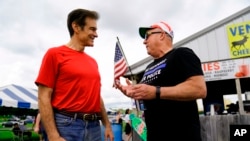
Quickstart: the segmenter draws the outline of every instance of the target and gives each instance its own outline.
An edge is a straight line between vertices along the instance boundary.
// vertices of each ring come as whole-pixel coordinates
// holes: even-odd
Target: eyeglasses
[[[150,35],[154,34],[163,33],[160,31],[156,31],[158,32],[146,32],[144,38],[146,41],[148,39]]]

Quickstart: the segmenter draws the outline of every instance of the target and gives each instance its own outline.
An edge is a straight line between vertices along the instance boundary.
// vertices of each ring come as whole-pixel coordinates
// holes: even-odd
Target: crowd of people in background
[[[125,133],[126,137],[125,135],[125,141],[130,141],[130,140],[132,136],[132,129],[131,124],[130,113],[131,113],[130,109],[126,109],[125,114],[125,118],[124,119],[126,124],[125,125]]]
[[[26,126],[26,125],[25,121],[22,126],[22,124],[14,123],[12,130],[13,134],[19,138],[23,138],[23,136],[29,136],[27,137],[31,139],[32,135],[32,131],[33,129],[33,131],[38,134],[39,134],[39,139],[40,141],[44,141],[48,138],[47,137],[46,133],[42,125],[41,120],[40,113],[38,113],[36,117],[34,119],[33,126],[32,126],[32,130],[31,130],[28,130]]]
[[[23,136],[27,136],[30,140],[32,136],[32,132],[28,130],[27,129],[25,125],[27,125],[25,123],[22,125],[17,124],[19,123],[14,123],[12,130],[12,131],[16,137],[17,136],[19,138],[23,138]]]
[[[122,133],[124,132],[125,137],[125,141],[130,141],[132,138],[132,132],[131,121],[130,117],[131,111],[130,109],[126,109],[125,111],[125,115],[123,117],[123,115],[119,109],[116,113],[116,118],[115,122],[118,124],[121,124],[122,129],[123,129],[125,130]],[[123,124],[124,121],[124,125]],[[124,128],[122,127],[124,126]]]

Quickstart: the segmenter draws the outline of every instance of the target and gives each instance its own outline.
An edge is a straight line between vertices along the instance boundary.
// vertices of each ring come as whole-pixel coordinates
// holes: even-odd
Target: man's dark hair
[[[129,114],[129,111],[131,110],[127,109],[125,110],[125,114]]]
[[[76,9],[72,11],[68,14],[67,24],[70,35],[70,37],[72,37],[74,33],[72,26],[72,23],[75,22],[82,28],[85,26],[86,22],[86,18],[90,18],[95,19],[97,20],[99,17],[98,13],[96,11],[92,11],[84,9]]]

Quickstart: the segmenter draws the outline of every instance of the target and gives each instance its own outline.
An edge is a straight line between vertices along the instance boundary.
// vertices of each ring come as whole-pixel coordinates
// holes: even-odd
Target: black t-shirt
[[[154,99],[152,100],[144,100],[145,112],[145,120],[147,127],[148,137],[148,141],[159,139],[163,140],[172,138],[176,141],[190,140],[195,141],[200,141],[200,127],[198,111],[197,104],[195,100],[191,101],[182,101],[164,100],[162,99],[158,100]],[[143,83],[155,86],[174,86],[180,83],[185,81],[189,77],[197,75],[203,75],[203,72],[201,68],[201,64],[200,60],[191,49],[183,47],[179,47],[172,50],[159,59],[156,59],[150,64],[147,67],[140,83]]]

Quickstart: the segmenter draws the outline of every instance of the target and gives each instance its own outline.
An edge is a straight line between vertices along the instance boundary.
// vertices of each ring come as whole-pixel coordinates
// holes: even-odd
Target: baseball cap
[[[173,31],[169,25],[165,22],[161,21],[162,22],[156,23],[154,24],[149,27],[140,27],[139,29],[139,33],[140,35],[144,40],[146,32],[150,29],[159,28],[163,30],[165,32],[173,39],[174,36]]]

